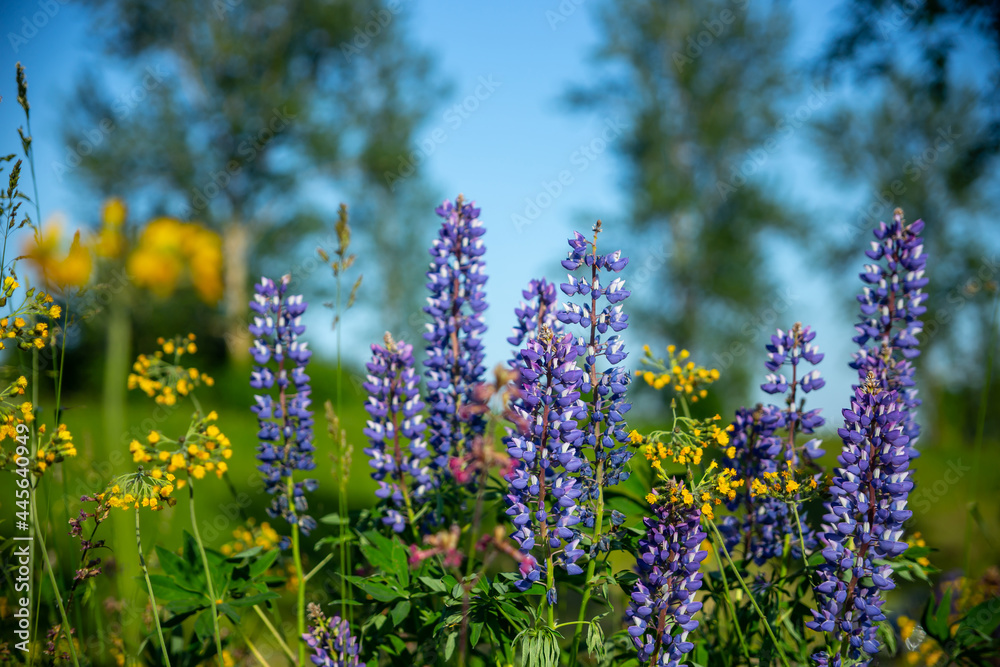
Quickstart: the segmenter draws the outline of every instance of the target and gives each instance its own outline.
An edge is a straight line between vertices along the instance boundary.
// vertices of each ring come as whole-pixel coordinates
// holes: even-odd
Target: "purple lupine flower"
[[[583,553],[575,526],[580,522],[578,501],[583,491],[577,472],[584,466],[575,444],[580,436],[574,416],[581,408],[580,394],[583,372],[576,364],[577,350],[572,336],[567,333],[558,338],[544,325],[536,337],[528,339],[518,361],[520,396],[510,405],[516,420],[525,426],[524,430],[508,428],[504,442],[515,466],[508,475],[507,512],[515,529],[511,535],[526,558],[520,561],[519,569],[522,579],[515,584],[519,590],[526,590],[545,577],[548,557],[557,549],[564,547],[554,558],[570,575],[583,572],[576,561]]]
[[[874,231],[876,240],[866,252],[867,257],[878,263],[866,265],[860,277],[866,285],[858,296],[861,314],[853,341],[861,346],[850,366],[858,371],[859,385],[872,372],[881,383],[883,390],[895,390],[904,416],[904,431],[910,440],[908,447],[912,459],[920,455],[914,446],[921,433],[913,412],[920,404],[915,387],[913,359],[920,354],[917,337],[922,331],[920,316],[926,312],[925,301],[927,296],[923,291],[929,280],[925,277],[926,259],[920,234],[925,226],[922,219],[907,225],[901,209],[896,209],[891,224],[881,223]]]
[[[256,395],[252,409],[259,421],[258,470],[263,474],[266,490],[275,497],[267,511],[272,518],[280,516],[293,525],[298,525],[303,534],[307,534],[317,525],[313,518],[303,513],[309,508],[305,494],[318,488],[316,480],[310,479],[294,482],[294,471],[306,471],[315,469],[310,388],[306,367],[311,356],[307,343],[298,339],[306,331],[301,319],[308,306],[301,296],[287,294],[291,276],[285,274],[278,284],[265,277],[255,286],[255,294],[249,305],[254,315],[248,331],[255,337],[250,351],[256,364],[252,368],[250,386],[263,392]],[[268,394],[276,385],[278,390],[278,397]]]
[[[894,588],[891,565],[885,561],[902,553],[908,547],[902,540],[903,524],[912,514],[906,507],[908,494],[913,485],[910,480],[908,438],[904,431],[906,416],[896,391],[883,389],[881,379],[871,372],[863,386],[857,388],[850,409],[844,410],[845,426],[838,431],[844,443],[830,490],[833,499],[827,506],[823,554],[826,561],[819,569],[820,582],[814,589],[820,607],[812,612],[815,620],[806,624],[814,630],[831,633],[836,640],[848,639],[850,657],[864,664],[880,650],[876,625],[886,618],[882,611],[884,591]]]
[[[639,541],[637,557],[638,581],[625,614],[629,633],[637,650],[640,663],[666,667],[678,667],[683,656],[692,650],[694,644],[688,641],[688,634],[697,628],[699,622],[693,617],[703,605],[694,599],[701,586],[703,576],[698,569],[708,553],[700,548],[706,536],[700,524],[701,512],[697,507],[690,507],[674,500],[671,493],[671,498],[653,507],[653,516],[643,519],[647,534]]]
[[[569,241],[570,250],[568,258],[562,262],[564,268],[573,272],[585,266],[589,269],[584,280],[570,275],[567,282],[559,286],[568,297],[581,296],[581,303],[569,301],[557,317],[565,325],[575,325],[584,329],[584,335],[577,338],[577,353],[583,360],[584,375],[580,389],[583,394],[591,393],[591,399],[577,415],[578,419],[586,418],[586,425],[577,444],[582,453],[585,448],[593,450],[596,473],[586,464],[582,473],[585,499],[596,498],[600,488],[611,486],[627,479],[629,475],[626,465],[633,453],[626,445],[628,431],[624,416],[632,406],[626,400],[626,392],[631,379],[630,373],[619,365],[627,356],[623,340],[617,335],[628,326],[628,316],[622,312],[622,303],[631,293],[624,288],[624,279],[614,276],[607,282],[601,281],[606,275],[620,273],[629,262],[618,250],[602,256],[597,253],[596,239],[601,230],[601,221],[594,225],[594,240],[590,241],[578,232]],[[588,506],[583,513],[584,524],[589,527],[594,523],[593,511]],[[598,361],[602,356],[609,366],[603,371],[598,369]]]
[[[372,344],[372,360],[367,364],[368,376],[363,388],[370,394],[365,409],[370,417],[364,430],[370,444],[363,451],[368,455],[373,477],[379,484],[376,496],[387,502],[386,514],[382,521],[396,532],[402,532],[412,515],[414,505],[423,501],[433,485],[428,462],[430,454],[422,435],[425,427],[421,412],[424,407],[419,394],[419,378],[414,369],[412,346],[402,341],[395,342],[387,332],[384,347]]]
[[[563,329],[562,323],[557,319],[557,298],[555,285],[544,279],[538,280],[532,279],[529,283],[528,288],[522,291],[523,300],[515,312],[517,322],[513,328],[511,336],[506,339],[516,349],[514,363],[525,341],[536,336],[543,326],[548,327],[556,335],[561,334]]]
[[[316,603],[309,603],[308,610],[310,624],[308,632],[303,634],[302,638],[312,652],[311,662],[318,667],[358,667],[362,664],[359,658],[359,644],[357,638],[353,637],[348,621],[336,615],[327,620]]]
[[[877,623],[884,619],[882,591],[892,589],[891,567],[883,562],[903,552],[907,545],[902,541],[903,524],[912,514],[905,506],[912,487],[909,464],[919,454],[914,446],[920,432],[914,413],[920,402],[916,395],[912,359],[919,355],[917,335],[923,330],[919,316],[925,313],[926,260],[920,235],[925,223],[920,220],[907,225],[901,209],[895,209],[892,224],[881,223],[874,231],[876,240],[865,254],[879,264],[868,264],[859,276],[866,285],[858,297],[861,314],[854,340],[860,347],[851,364],[862,380],[855,388],[850,409],[844,411],[845,427],[839,430],[844,445],[830,492],[834,499],[826,505],[823,580],[815,589],[819,608],[810,627],[849,641],[851,658],[864,660],[878,652]],[[829,657],[822,653],[813,657],[820,664]]]
[[[432,261],[427,273],[428,303],[423,310],[433,318],[425,334],[427,358],[424,362],[428,408],[428,438],[434,454],[431,465],[439,470],[445,468],[451,456],[465,453],[463,442],[470,443],[473,437],[482,433],[486,421],[480,413],[463,411],[459,408],[471,402],[473,388],[482,381],[485,369],[482,336],[486,329],[483,316],[487,306],[484,289],[487,278],[485,271],[483,235],[485,230],[479,217],[480,210],[459,195],[455,202],[445,201],[436,211],[444,220],[430,250]]]
[[[723,458],[722,466],[736,470],[738,476],[748,480],[758,478],[764,474],[786,470],[789,463],[794,468],[810,463],[823,455],[820,439],[812,438],[800,445],[796,443],[796,435],[813,435],[825,422],[818,409],[803,411],[803,401],[797,399],[797,392],[809,393],[824,386],[825,382],[816,369],[805,371],[803,364],[817,365],[824,357],[812,343],[816,334],[807,326],[797,323],[787,331],[777,330],[766,347],[768,353],[765,367],[770,372],[761,388],[767,393],[784,395],[785,409],[773,404],[757,405],[755,409],[740,408],[732,425],[730,445],[735,456]],[[754,497],[746,488],[725,504],[732,511],[745,506],[746,512],[744,517],[726,516],[720,527],[728,551],[742,543],[744,555],[760,565],[772,558],[783,556],[785,535],[790,535],[793,552],[800,554],[799,528],[808,548],[816,546],[815,536],[804,519],[805,515],[799,503],[800,526],[795,528],[795,514],[783,500],[771,497]],[[781,369],[789,365],[791,379],[786,378]]]

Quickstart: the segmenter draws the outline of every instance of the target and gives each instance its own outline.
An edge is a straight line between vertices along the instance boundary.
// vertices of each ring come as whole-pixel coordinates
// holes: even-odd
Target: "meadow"
[[[490,284],[490,290],[520,291],[507,363],[487,369],[483,344],[489,232],[474,203],[460,195],[439,205],[425,273],[427,332],[417,341],[386,335],[364,351],[321,360],[309,345],[349,316],[361,283],[346,205],[335,222],[337,248],[320,254],[336,285],[331,329],[307,330],[302,316],[310,309],[294,272],[259,277],[227,341],[243,341],[250,359],[222,364],[219,332],[166,331],[132,341],[129,310],[191,295],[210,308],[225,288],[220,237],[200,224],[163,217],[135,224],[121,200],[106,201],[99,231],[70,236],[36,216],[31,143],[22,136],[22,152],[5,158],[2,335],[7,355],[0,394],[4,588],[0,603],[0,661],[13,664],[130,665],[743,665],[996,664],[1000,647],[1000,574],[995,567],[997,444],[984,437],[993,358],[987,359],[977,426],[922,434],[927,417],[952,408],[948,394],[921,392],[921,339],[935,252],[922,239],[925,222],[898,209],[857,244],[856,354],[841,360],[823,354],[808,323],[785,322],[756,353],[759,384],[771,401],[708,411],[709,397],[728,378],[685,348],[629,346],[622,334],[631,326],[629,267],[614,226],[598,221],[551,250],[565,272],[520,285]],[[823,414],[809,405],[830,364],[849,365],[858,376],[840,414]],[[85,364],[71,352],[83,322],[107,318],[107,346]],[[645,415],[631,413],[639,395],[659,406]],[[29,113],[24,84],[17,100]]]

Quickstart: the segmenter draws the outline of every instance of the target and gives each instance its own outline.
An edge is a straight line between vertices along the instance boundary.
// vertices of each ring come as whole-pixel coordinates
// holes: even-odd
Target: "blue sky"
[[[634,250],[633,267],[652,266],[662,248],[632,248],[619,223],[623,214],[620,166],[614,156],[617,121],[569,112],[559,100],[570,84],[587,82],[587,61],[600,36],[587,0],[480,2],[402,0],[402,11],[417,40],[432,51],[443,74],[453,82],[452,92],[418,135],[427,152],[426,175],[441,196],[452,197],[460,192],[477,201],[488,226],[487,240],[491,270],[488,348],[491,365],[508,356],[506,338],[522,286],[532,277],[563,278],[556,261],[565,254],[565,238],[575,229],[587,229],[598,216],[605,221],[608,242]],[[4,3],[0,10],[4,38],[0,48],[0,124],[10,150],[17,148],[13,129],[24,121],[15,100],[14,63],[19,60],[28,68],[43,217],[60,210],[73,222],[91,219],[98,203],[81,198],[70,179],[59,180],[52,164],[65,158],[59,130],[77,77],[86,70],[102,68],[88,17],[76,6],[36,0]],[[820,331],[817,342],[828,354],[824,372],[830,381],[821,405],[834,412],[847,396],[853,375],[844,365],[851,351],[852,322],[831,311],[831,288],[810,274],[793,246],[777,243],[772,268],[778,278],[796,285],[780,322],[810,322]],[[775,187],[817,207],[832,205],[845,194],[825,187],[807,147],[793,136],[768,162],[763,174]],[[825,36],[840,3],[804,0],[793,4],[797,22],[795,56],[810,57]],[[346,337],[354,343],[361,328],[347,324]],[[762,345],[766,336],[762,333],[750,345]],[[435,215],[428,211],[428,224],[435,224]],[[629,340],[635,350],[643,341]]]

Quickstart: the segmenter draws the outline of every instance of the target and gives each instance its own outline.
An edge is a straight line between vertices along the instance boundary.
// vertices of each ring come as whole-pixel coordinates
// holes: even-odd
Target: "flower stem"
[[[742,650],[747,660],[747,664],[750,664],[751,657],[740,627],[735,607],[729,595],[729,588],[728,579],[725,570],[725,563],[719,562],[719,570],[726,591],[724,597]],[[717,542],[714,534],[711,538],[712,543],[716,545],[717,552],[725,546]]]
[[[809,567],[806,552],[806,545],[801,525],[801,520],[797,508],[798,502],[792,502],[791,505],[796,523],[800,541],[800,550],[802,557],[804,567],[807,572]]]
[[[40,544],[42,560],[51,585],[53,588],[54,596],[61,619],[63,633],[68,642],[70,654],[74,667],[79,667],[79,662],[77,657],[70,626],[56,578],[49,559],[44,539],[43,531],[36,529],[35,534]],[[32,518],[38,516],[34,493],[29,493],[29,500]]]
[[[217,659],[220,665],[223,666],[223,653],[220,630],[218,621],[217,600],[212,579],[211,570],[204,545],[200,535],[196,514],[193,484],[193,479],[188,475],[189,501],[189,508],[193,532],[199,551],[206,577],[208,592],[211,604],[214,635],[217,653]]]
[[[733,569],[735,575],[741,586],[761,620],[779,655],[785,667],[790,667],[788,660],[771,627],[766,617],[760,608],[744,580],[740,574],[713,520],[706,519],[722,549],[730,565]]]
[[[587,607],[592,594],[593,581],[596,570],[596,557],[590,559],[585,575],[585,580],[577,626],[574,631],[570,661],[570,665],[577,665],[579,645],[582,638],[583,629],[586,616]],[[597,505],[595,513],[594,538],[593,545],[597,545],[603,530],[604,501],[603,492],[603,460],[597,465],[597,486],[598,492]]]
[[[156,629],[164,662],[167,667],[170,667],[170,661],[159,617],[159,611],[145,561],[141,541],[140,516],[139,508],[136,506],[135,513],[136,539],[140,566],[145,580],[151,603],[154,622]]]
[[[258,606],[254,604],[253,609],[257,614],[274,637],[283,651],[294,664],[296,663],[296,657],[282,636],[278,632],[272,623]]]
[[[237,631],[242,639],[259,663],[265,667],[270,667],[270,665],[265,658],[261,655],[259,651],[246,634],[238,626],[236,626]]]
[[[292,524],[292,532],[291,541],[293,552],[293,558],[297,580],[297,594],[296,603],[298,638],[298,665],[304,665],[306,660],[305,645],[301,637],[306,633],[305,614],[305,590],[306,578],[303,571],[300,547],[300,541],[299,524]]]
[[[992,313],[987,357],[984,370],[984,375],[980,401],[980,408],[974,438],[974,459],[973,470],[980,472],[981,468],[984,429],[988,411],[988,400],[992,378],[992,374],[998,329],[997,315],[1000,308],[1000,293],[994,300],[994,308]],[[967,504],[966,521],[963,554],[963,571],[966,577],[972,577],[971,562],[971,547],[973,527],[973,513],[979,498],[980,476],[975,476],[968,488],[970,499]]]

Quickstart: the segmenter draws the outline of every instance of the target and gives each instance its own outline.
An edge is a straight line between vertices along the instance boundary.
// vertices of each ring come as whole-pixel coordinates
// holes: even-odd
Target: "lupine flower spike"
[[[310,659],[316,667],[358,667],[361,663],[359,659],[359,642],[352,634],[348,621],[338,616],[327,619],[317,604],[311,602],[308,606],[309,630],[302,637],[312,652]]]
[[[508,453],[515,462],[513,470],[508,476],[507,510],[516,531],[511,535],[525,556],[519,567],[522,578],[516,586],[525,591],[548,574],[555,550],[564,547],[556,559],[572,575],[583,571],[575,562],[582,553],[575,527],[580,521],[577,501],[582,491],[578,473],[584,464],[576,445],[580,437],[574,417],[582,408],[579,395],[584,372],[576,366],[577,350],[571,335],[556,336],[544,324],[537,337],[529,339],[520,355],[519,372],[522,396],[511,404],[518,421],[526,426],[525,430],[509,429],[505,441]],[[535,554],[544,556],[541,563]]]
[[[444,219],[430,250],[432,261],[427,273],[428,303],[423,309],[432,319],[424,336],[427,346],[426,373],[428,416],[428,439],[434,454],[431,464],[434,468],[444,469],[453,454],[462,455],[462,443],[470,443],[474,436],[482,433],[486,421],[478,414],[461,412],[460,407],[471,402],[471,393],[475,385],[481,382],[485,369],[482,336],[486,329],[483,316],[487,307],[484,288],[487,279],[484,259],[485,247],[481,238],[485,231],[479,216],[480,210],[459,195],[455,202],[445,201],[435,212]]]
[[[850,409],[844,410],[845,426],[838,431],[844,444],[830,490],[832,499],[827,508],[823,553],[827,561],[821,569],[822,581],[815,588],[819,608],[814,613],[813,629],[830,634],[835,642],[847,642],[849,657],[865,665],[879,649],[876,624],[885,619],[883,591],[894,589],[891,566],[886,561],[902,553],[908,547],[903,541],[903,524],[911,515],[906,503],[912,487],[910,461],[918,454],[912,445],[920,432],[913,412],[920,402],[916,397],[911,360],[919,354],[916,336],[923,328],[918,316],[925,312],[923,288],[928,282],[924,274],[926,261],[920,236],[924,222],[905,223],[901,209],[895,210],[892,224],[881,223],[874,233],[877,240],[866,254],[870,259],[886,263],[867,265],[861,277],[866,286],[859,297],[861,318],[854,341],[861,346],[852,364],[864,381],[855,387]],[[832,664],[840,657],[822,652],[813,657],[819,665]]]
[[[698,570],[708,553],[700,548],[707,535],[701,528],[701,511],[695,506],[689,506],[677,498],[678,489],[672,488],[660,497],[653,509],[653,516],[643,518],[646,534],[639,542],[637,565],[639,578],[626,611],[628,631],[637,650],[640,663],[666,667],[676,667],[694,645],[687,637],[700,624],[692,617],[702,608],[702,603],[695,600],[695,593],[701,588],[703,575]]]
[[[876,240],[866,252],[867,257],[879,264],[869,264],[859,276],[866,285],[858,296],[861,314],[853,341],[861,346],[850,366],[858,371],[859,383],[864,383],[869,373],[873,373],[885,390],[895,390],[904,418],[904,431],[910,440],[908,446],[911,459],[919,455],[915,447],[920,431],[913,412],[920,404],[915,387],[913,359],[920,354],[918,336],[923,331],[920,316],[926,312],[925,303],[927,296],[922,289],[929,283],[925,273],[927,258],[920,235],[925,223],[921,220],[906,225],[902,209],[896,209],[891,224],[881,223],[874,233]]]
[[[414,521],[414,506],[424,500],[433,483],[428,464],[430,453],[422,435],[425,425],[422,421],[423,404],[419,395],[419,378],[414,369],[412,346],[402,341],[396,341],[387,333],[384,340],[384,347],[372,344],[372,360],[367,364],[368,376],[364,389],[370,394],[365,408],[370,417],[364,431],[371,445],[363,451],[369,456],[369,464],[374,470],[372,477],[380,484],[375,496],[388,502],[384,523],[398,533]]]
[[[254,297],[249,306],[255,315],[248,331],[255,337],[251,351],[255,364],[252,371],[250,384],[253,389],[269,392],[278,387],[277,399],[269,393],[256,394],[253,409],[259,424],[258,468],[264,477],[266,489],[274,498],[268,512],[271,517],[281,516],[291,524],[297,524],[305,535],[316,525],[315,520],[303,513],[309,508],[305,494],[318,488],[315,479],[296,481],[292,478],[296,471],[307,471],[315,469],[310,379],[305,370],[311,356],[306,342],[299,340],[306,328],[300,319],[308,306],[301,296],[287,294],[291,276],[285,275],[278,284],[265,277],[256,285]]]
[[[559,287],[569,297],[581,297],[582,303],[569,301],[557,317],[566,326],[579,326],[584,334],[576,339],[577,354],[583,361],[584,375],[579,391],[592,396],[577,418],[586,418],[580,446],[593,451],[596,471],[585,468],[585,498],[598,498],[600,488],[612,486],[627,479],[629,475],[626,465],[633,452],[626,444],[630,442],[624,416],[632,406],[626,400],[626,391],[632,377],[621,363],[628,357],[623,341],[618,334],[628,327],[628,317],[622,310],[622,304],[630,295],[622,278],[601,279],[608,274],[618,274],[628,265],[628,257],[623,257],[620,250],[604,255],[597,253],[597,239],[602,227],[600,220],[594,225],[592,242],[578,232],[569,240],[570,254],[561,264],[570,272],[585,267],[585,276],[582,280],[572,275]],[[594,512],[588,509],[584,516],[584,523],[589,527],[594,524]],[[608,366],[600,371],[598,360],[603,357]]]
[[[759,565],[772,558],[783,556],[785,536],[791,536],[792,549],[801,556],[800,539],[805,539],[807,549],[815,546],[815,540],[803,516],[797,492],[801,485],[816,488],[816,478],[795,479],[799,469],[822,456],[821,441],[812,437],[800,446],[796,441],[796,435],[810,436],[825,423],[818,409],[806,411],[799,393],[806,394],[823,387],[825,383],[817,370],[804,371],[804,364],[816,365],[824,358],[812,342],[817,334],[809,328],[797,323],[787,331],[778,330],[767,346],[768,359],[765,365],[769,373],[761,387],[766,393],[784,395],[785,408],[772,404],[739,409],[731,426],[732,440],[721,463],[749,481],[749,487],[726,504],[731,511],[744,506],[747,514],[741,518],[727,515],[720,528],[730,552],[741,542],[745,555]],[[785,366],[790,367],[790,380],[781,371]],[[795,518],[796,512],[801,517],[797,527]],[[795,512],[789,502],[795,502]]]
[[[544,279],[538,280],[531,280],[527,288],[522,291],[523,300],[515,312],[517,322],[513,328],[511,336],[506,341],[515,347],[515,354],[512,363],[516,365],[518,353],[526,340],[536,337],[543,326],[548,328],[556,335],[561,334],[563,329],[562,323],[557,319],[557,298],[555,285]]]

